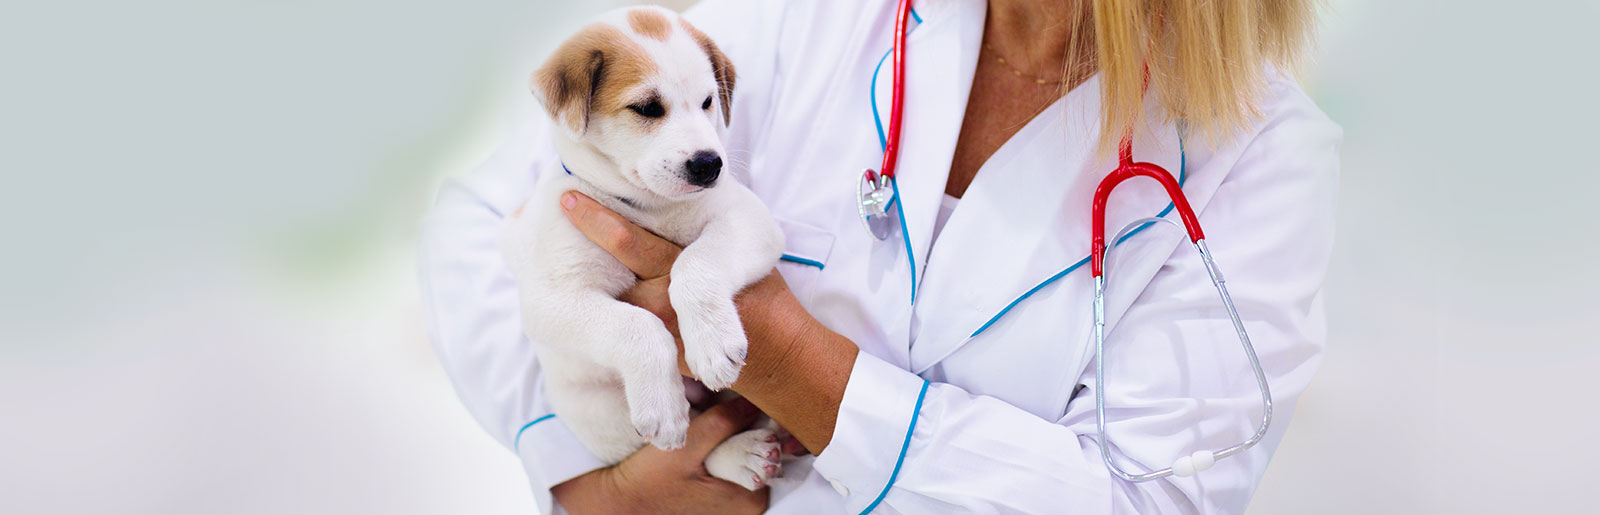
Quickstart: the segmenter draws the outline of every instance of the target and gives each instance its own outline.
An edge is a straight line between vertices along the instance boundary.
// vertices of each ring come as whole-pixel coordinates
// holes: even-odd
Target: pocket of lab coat
[[[834,236],[831,232],[798,221],[775,218],[784,235],[785,241],[784,253],[777,267],[789,288],[802,304],[808,303],[818,278],[825,268],[834,242]]]

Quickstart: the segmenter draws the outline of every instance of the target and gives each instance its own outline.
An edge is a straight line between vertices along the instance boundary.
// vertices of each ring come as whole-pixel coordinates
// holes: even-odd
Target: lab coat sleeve
[[[541,117],[515,133],[488,161],[465,176],[446,182],[439,193],[436,204],[423,220],[420,233],[420,281],[425,317],[433,346],[459,397],[471,415],[498,441],[519,455],[542,513],[552,513],[551,486],[605,465],[582,445],[559,418],[553,417],[541,386],[540,367],[531,344],[522,331],[516,285],[502,259],[496,240],[504,217],[516,209],[532,192],[539,173],[552,167],[555,157],[548,138],[549,123]]]
[[[1219,186],[1199,218],[1268,376],[1276,406],[1271,430],[1262,442],[1244,454],[1222,460],[1197,476],[1132,484],[1113,479],[1103,465],[1097,445],[1093,366],[1077,372],[1082,389],[1057,417],[1041,417],[992,397],[975,395],[950,384],[933,383],[868,354],[859,354],[841,404],[833,439],[813,465],[846,497],[853,513],[1242,513],[1320,359],[1325,336],[1321,291],[1333,235],[1332,218],[1337,181],[1339,129],[1297,91],[1274,87],[1279,103]],[[1161,262],[1141,292],[1135,282],[1107,335],[1107,411],[1112,455],[1134,472],[1163,468],[1198,449],[1220,449],[1242,441],[1255,431],[1260,415],[1260,394],[1231,324],[1196,252],[1186,243]]]

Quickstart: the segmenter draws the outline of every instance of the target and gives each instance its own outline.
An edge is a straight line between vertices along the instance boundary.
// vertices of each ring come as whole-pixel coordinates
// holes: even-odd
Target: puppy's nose
[[[698,151],[686,163],[686,179],[689,184],[701,187],[710,187],[719,176],[722,166],[722,160],[717,153],[710,151]]]

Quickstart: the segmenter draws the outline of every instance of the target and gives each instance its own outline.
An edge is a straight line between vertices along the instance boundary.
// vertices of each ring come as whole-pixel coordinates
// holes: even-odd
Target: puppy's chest
[[[698,239],[709,219],[696,210],[685,206],[675,206],[656,211],[642,210],[618,201],[608,202],[607,206],[636,224],[680,246],[685,246]]]

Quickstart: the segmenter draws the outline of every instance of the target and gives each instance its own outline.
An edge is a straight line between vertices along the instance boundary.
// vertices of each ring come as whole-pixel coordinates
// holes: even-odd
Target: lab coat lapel
[[[1114,156],[1097,156],[1100,104],[1098,75],[1079,87],[1031,121],[985,163],[947,223],[930,258],[917,308],[915,340],[911,350],[911,369],[919,373],[940,362],[994,325],[1013,321],[1001,315],[1026,302],[1028,297],[1050,288],[1072,293],[1068,312],[1051,315],[1066,322],[1068,333],[1059,335],[1061,344],[1081,343],[1090,325],[1092,290],[1088,266],[1080,264],[1089,253],[1091,200],[1099,181],[1114,169]],[[1125,223],[1141,217],[1155,216],[1170,202],[1155,181],[1129,181],[1117,189],[1107,213],[1108,237]],[[1177,131],[1170,125],[1155,124],[1152,129],[1135,132],[1135,160],[1155,162],[1175,174],[1180,173],[1180,155]],[[1143,284],[1119,283],[1119,288],[1142,288]],[[1083,363],[1062,363],[1079,367]]]

